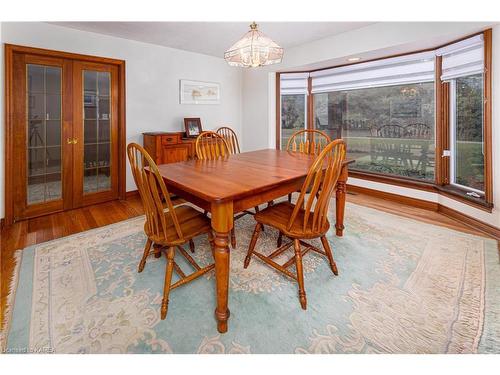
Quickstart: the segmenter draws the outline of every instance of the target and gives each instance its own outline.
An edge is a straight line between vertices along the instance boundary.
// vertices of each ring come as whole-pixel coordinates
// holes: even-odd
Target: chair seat
[[[320,231],[311,231],[314,213],[311,211],[305,231],[303,227],[304,217],[305,212],[302,208],[299,212],[298,216],[291,228],[287,231],[287,226],[292,215],[295,205],[288,202],[281,202],[265,209],[255,214],[255,220],[262,224],[271,226],[277,229],[284,234],[293,238],[315,238],[323,235],[329,230],[330,225],[327,219]]]
[[[165,212],[165,215],[167,223],[167,233],[168,243],[164,243],[166,241],[162,238],[156,238],[151,233],[147,233],[147,226],[144,227],[146,234],[152,238],[155,243],[163,243],[168,246],[182,244],[191,239],[201,234],[209,232],[211,229],[210,219],[206,217],[203,213],[187,205],[183,205],[175,208],[175,212],[182,232],[184,237],[183,241],[179,240],[170,212]]]

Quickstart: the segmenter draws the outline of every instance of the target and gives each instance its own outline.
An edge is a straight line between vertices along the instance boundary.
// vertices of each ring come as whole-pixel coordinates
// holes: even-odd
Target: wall
[[[142,132],[163,130],[168,131],[176,131],[183,130],[183,117],[201,117],[204,130],[214,129],[224,124],[233,127],[243,141],[244,137],[241,120],[242,106],[242,74],[240,69],[228,66],[224,59],[134,41],[71,29],[43,23],[12,23],[2,22],[1,27],[1,42],[6,43],[121,59],[126,61],[126,122],[127,142],[142,142]],[[221,105],[179,105],[179,79],[185,79],[217,82],[221,83]],[[0,172],[4,167],[4,145],[3,138],[4,124],[2,115],[1,120]],[[0,217],[4,217],[4,178],[0,178]],[[127,169],[127,191],[136,189],[129,169]]]
[[[244,148],[253,149],[273,147],[275,143],[275,83],[273,77],[275,71],[302,70],[345,64],[347,56],[362,56],[364,60],[433,47],[447,42],[488,28],[492,24],[480,23],[378,23],[286,50],[282,64],[259,70],[243,72],[243,86],[244,108],[242,122],[244,130],[251,126],[254,134],[268,133],[268,137],[250,140],[246,138],[243,144]],[[495,209],[490,213],[477,209],[438,194],[353,178],[349,179],[350,184],[439,203],[500,228],[500,162],[496,162],[500,156],[500,101],[495,98],[500,98],[500,69],[500,26],[493,26],[492,98],[493,102],[493,145],[492,149],[493,169],[493,189]],[[267,93],[267,104],[261,97]],[[245,110],[247,106],[252,109],[251,113]],[[257,129],[264,126],[267,130]]]

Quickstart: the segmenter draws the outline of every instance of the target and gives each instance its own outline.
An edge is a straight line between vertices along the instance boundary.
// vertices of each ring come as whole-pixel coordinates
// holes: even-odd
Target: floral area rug
[[[143,272],[136,273],[145,242],[142,217],[29,247],[17,253],[18,262],[3,343],[5,352],[17,353],[307,353],[500,353],[500,264],[496,241],[408,219],[354,204],[346,206],[346,228],[344,238],[335,237],[333,229],[328,236],[339,270],[339,276],[333,276],[324,257],[309,252],[304,258],[305,282],[309,309],[301,310],[296,284],[253,257],[248,269],[243,269],[243,261],[255,224],[252,215],[236,221],[238,248],[231,251],[230,295],[229,304],[231,314],[228,334],[217,333],[214,315],[215,291],[213,272],[171,292],[167,320],[159,320],[166,259],[150,257]],[[256,249],[267,254],[275,248],[277,232],[267,226],[257,243]],[[212,262],[207,237],[196,238],[195,259],[202,264]],[[191,270],[178,254],[177,261],[186,272]]]

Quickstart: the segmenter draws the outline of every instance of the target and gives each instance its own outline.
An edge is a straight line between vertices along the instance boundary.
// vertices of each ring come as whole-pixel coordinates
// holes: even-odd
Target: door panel
[[[117,198],[118,194],[118,126],[117,118],[118,110],[117,100],[118,98],[117,67],[103,64],[75,62],[73,77],[75,95],[74,96],[74,134],[76,142],[74,164],[75,176],[73,181],[74,191],[73,198],[76,206],[86,205]]]
[[[67,96],[66,88],[62,84],[64,76],[69,74],[70,70],[64,60],[60,59],[25,55],[14,55],[13,76],[17,92],[14,104],[13,126],[15,134],[13,163],[15,170],[13,178],[14,182],[14,218],[18,219],[42,214],[62,209],[69,192],[68,186],[71,182],[66,173],[64,160],[71,157],[71,149],[66,148],[63,141],[69,130],[64,128],[63,123],[66,110],[63,105]]]

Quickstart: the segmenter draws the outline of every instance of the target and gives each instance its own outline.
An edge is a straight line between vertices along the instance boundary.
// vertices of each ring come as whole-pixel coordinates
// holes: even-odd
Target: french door
[[[120,177],[119,128],[119,67],[113,64],[84,61],[62,57],[43,56],[27,53],[15,53],[11,55],[12,62],[7,93],[8,97],[7,113],[9,117],[7,126],[10,143],[7,158],[7,180],[11,179],[7,187],[11,196],[13,221],[111,200],[118,198]]]

